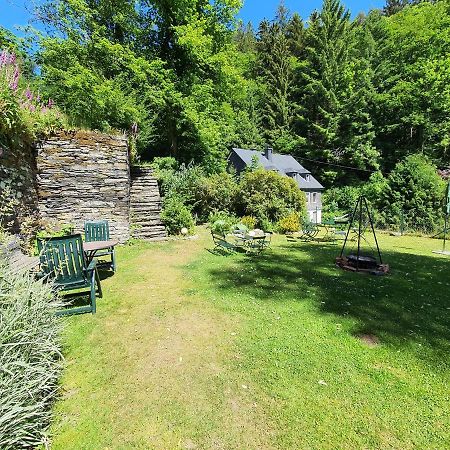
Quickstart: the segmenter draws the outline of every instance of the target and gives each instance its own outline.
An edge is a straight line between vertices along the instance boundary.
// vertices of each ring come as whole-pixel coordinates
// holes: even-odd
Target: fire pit
[[[376,269],[378,265],[377,259],[371,256],[350,254],[347,257],[348,264],[356,268],[368,270],[369,269]]]
[[[390,272],[388,264],[383,264],[382,257],[369,207],[367,201],[364,196],[360,196],[356,204],[354,211],[350,218],[349,225],[345,240],[340,255],[336,259],[336,265],[341,268],[348,271],[368,273],[375,275],[384,275]],[[351,232],[353,233],[353,240],[357,242],[351,247],[356,247],[356,249],[347,249],[347,246]],[[370,236],[365,235],[366,228],[370,229],[373,240],[373,245],[369,243]],[[367,246],[370,250],[371,256],[367,255]],[[365,255],[363,248],[366,247]]]
[[[385,275],[389,273],[389,265],[385,264],[380,264],[374,257],[359,255],[359,259],[357,255],[349,255],[348,257],[342,256],[336,258],[336,265],[341,268],[345,270],[356,272],[368,273],[374,275]]]

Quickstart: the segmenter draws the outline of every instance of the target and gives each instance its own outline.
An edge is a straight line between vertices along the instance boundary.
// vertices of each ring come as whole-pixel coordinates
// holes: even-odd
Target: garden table
[[[260,253],[266,248],[270,245],[270,241],[271,233],[262,233],[260,234],[254,234],[256,235],[249,234],[245,234],[242,238],[243,242],[243,246],[247,249],[247,252],[254,251],[257,253]]]
[[[107,240],[105,241],[99,241],[83,242],[83,250],[86,256],[87,263],[89,264],[94,259],[98,251],[112,249],[120,243],[116,240]]]

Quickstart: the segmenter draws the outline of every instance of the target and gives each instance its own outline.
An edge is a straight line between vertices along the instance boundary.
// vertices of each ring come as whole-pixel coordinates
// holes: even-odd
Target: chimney
[[[268,146],[267,145],[265,152],[265,156],[267,160],[272,161],[273,149],[274,148],[272,148]]]

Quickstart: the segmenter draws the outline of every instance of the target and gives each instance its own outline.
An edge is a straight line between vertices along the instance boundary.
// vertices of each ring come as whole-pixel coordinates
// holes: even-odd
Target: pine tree
[[[350,20],[350,14],[338,0],[325,0],[321,11],[311,17],[305,39],[306,51],[306,61],[300,68],[301,93],[298,101],[304,109],[304,117],[299,122],[298,133],[306,138],[307,146],[304,151],[309,157],[326,162],[356,165],[363,168],[376,166],[377,153],[373,146],[374,133],[369,113],[369,103],[371,96],[371,70],[370,63],[362,52],[358,51],[357,40],[353,26]],[[338,170],[329,170],[321,175],[325,181],[331,181],[342,175]]]
[[[258,76],[264,87],[264,93],[262,103],[260,107],[261,122],[264,129],[264,135],[266,142],[271,144],[276,150],[289,152],[296,144],[296,139],[292,132],[292,126],[294,111],[292,100],[294,84],[292,55],[288,29],[291,22],[288,11],[282,3],[278,9],[275,21],[271,23],[265,20],[261,22],[259,27],[257,48],[258,54]]]

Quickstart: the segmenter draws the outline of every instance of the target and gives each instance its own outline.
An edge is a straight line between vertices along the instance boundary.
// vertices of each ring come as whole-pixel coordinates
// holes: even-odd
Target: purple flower
[[[41,108],[41,112],[45,114],[46,112],[47,114],[48,108],[45,106],[44,106]]]
[[[131,130],[134,135],[136,135],[138,130],[138,126],[136,122],[134,122],[131,127]]]
[[[6,50],[3,50],[0,55],[0,67],[2,67],[7,64],[6,63],[8,54]]]
[[[36,109],[34,105],[32,104],[30,104],[29,107],[28,107],[31,112],[35,112]]]
[[[17,91],[18,85],[18,80],[16,79],[14,80],[10,83],[10,87],[13,91]]]
[[[52,99],[50,97],[48,101],[47,107],[50,109],[54,106],[54,103]]]
[[[32,101],[33,99],[33,94],[30,89],[29,86],[28,86],[25,92],[25,95],[28,100]]]

